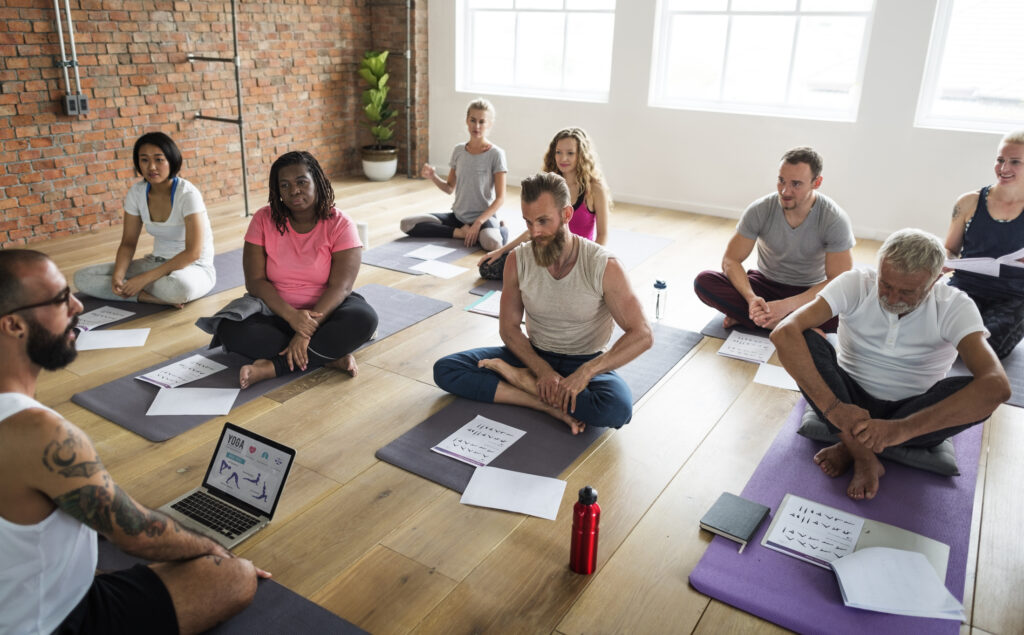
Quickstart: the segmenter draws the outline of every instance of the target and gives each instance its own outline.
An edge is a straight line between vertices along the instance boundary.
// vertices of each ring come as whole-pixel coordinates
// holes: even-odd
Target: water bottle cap
[[[654,288],[659,290],[666,289],[667,285],[666,281],[659,279],[657,280],[656,280],[654,284]]]
[[[597,490],[588,485],[579,490],[579,502],[582,504],[593,504],[597,502],[598,494]]]

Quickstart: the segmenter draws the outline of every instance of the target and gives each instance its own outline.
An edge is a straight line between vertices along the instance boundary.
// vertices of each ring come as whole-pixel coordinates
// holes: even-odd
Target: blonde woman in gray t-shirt
[[[498,223],[494,217],[503,204],[506,183],[507,165],[504,151],[489,140],[487,134],[493,124],[494,108],[490,102],[481,98],[469,103],[466,121],[470,140],[454,146],[446,179],[441,178],[431,164],[424,164],[420,176],[430,180],[445,193],[455,195],[451,213],[419,214],[402,219],[400,227],[409,236],[463,239],[466,246],[479,245],[488,251],[500,248],[507,239],[507,229]]]

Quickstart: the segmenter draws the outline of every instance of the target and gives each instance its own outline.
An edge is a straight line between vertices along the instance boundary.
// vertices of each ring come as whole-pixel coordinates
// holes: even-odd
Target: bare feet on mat
[[[345,372],[354,377],[358,374],[358,366],[354,357],[351,353],[334,361],[326,363],[325,366]]]
[[[847,472],[853,463],[853,458],[849,451],[843,443],[837,443],[836,444],[821,450],[815,454],[813,460],[827,476],[833,477],[837,477]]]
[[[577,435],[584,431],[586,426],[583,422],[577,420],[568,414],[559,410],[554,408],[551,408],[546,411],[556,418],[562,421],[568,425],[573,435]]]
[[[260,359],[251,364],[244,365],[240,370],[239,377],[240,388],[245,389],[261,381],[275,377],[276,373],[273,364],[270,360]]]
[[[725,316],[722,324],[723,328],[731,328],[738,324],[738,320],[729,316]]]
[[[885,473],[885,469],[877,457],[871,454],[870,458],[859,459],[854,462],[854,473],[846,492],[850,498],[856,500],[872,500],[878,492],[880,479]]]
[[[184,304],[168,302],[156,297],[145,291],[141,291],[138,296],[138,301],[146,303],[157,304],[168,306],[179,309],[183,308]]]
[[[538,395],[537,384],[537,379],[529,369],[512,366],[503,360],[498,358],[491,358],[478,361],[478,367],[488,369],[497,373],[507,382],[513,386],[523,391],[533,395]]]

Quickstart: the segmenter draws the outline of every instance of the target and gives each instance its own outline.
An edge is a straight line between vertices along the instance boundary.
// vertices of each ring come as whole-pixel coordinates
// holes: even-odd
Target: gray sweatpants
[[[204,296],[212,289],[216,281],[216,273],[213,267],[194,263],[181,269],[174,271],[145,287],[145,291],[159,299],[172,304],[183,304]],[[103,300],[138,302],[138,297],[126,298],[114,294],[111,286],[114,263],[107,263],[83,268],[74,274],[74,284],[78,291]],[[154,269],[167,260],[150,254],[141,259],[132,260],[127,270],[126,279]]]

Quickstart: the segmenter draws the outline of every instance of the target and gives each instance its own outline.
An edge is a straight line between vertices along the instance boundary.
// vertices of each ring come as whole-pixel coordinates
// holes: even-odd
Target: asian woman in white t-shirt
[[[113,262],[80,269],[74,276],[75,286],[79,291],[101,299],[174,305],[179,307],[208,293],[215,284],[216,276],[213,264],[214,250],[211,227],[201,193],[194,185],[177,175],[182,165],[181,152],[172,139],[162,132],[152,132],[139,137],[133,148],[134,168],[143,180],[133,185],[126,195],[122,237]],[[139,259],[134,258],[143,226],[154,238],[153,253]]]

